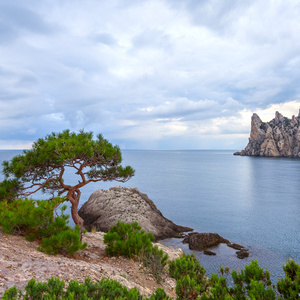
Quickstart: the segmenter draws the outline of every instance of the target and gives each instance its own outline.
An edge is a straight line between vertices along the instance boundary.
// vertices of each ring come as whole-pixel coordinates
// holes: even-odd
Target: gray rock
[[[225,239],[218,234],[216,233],[203,233],[193,232],[188,235],[183,241],[183,243],[188,243],[189,245],[189,249],[192,250],[196,250],[201,251],[211,247],[219,245],[220,243],[224,243],[226,244],[230,243],[230,241],[226,239]]]
[[[204,250],[203,252],[205,255],[214,256],[216,255],[216,253],[210,250]]]
[[[119,221],[129,223],[137,221],[142,228],[147,232],[151,232],[156,240],[174,237],[182,237],[184,232],[192,231],[193,229],[177,225],[165,218],[155,205],[152,200],[150,200],[146,194],[142,193],[136,188],[117,187],[113,187],[108,190],[98,190],[92,194],[87,202],[83,204],[79,211],[79,215],[84,219],[84,226],[89,232],[93,227],[98,231],[106,232]]]
[[[236,252],[237,256],[239,259],[243,259],[247,257],[249,257],[249,250],[247,249],[241,249],[241,250]]]
[[[248,144],[245,149],[239,152],[235,152],[234,155],[278,157],[300,157],[300,109],[298,117],[293,116],[292,119],[288,119],[278,112],[275,113],[275,118],[269,122],[266,123],[262,122],[258,115],[254,113],[251,119],[251,131]]]
[[[249,250],[247,249],[243,246],[238,244],[232,243],[228,240],[220,236],[219,234],[215,233],[204,233],[192,232],[187,235],[182,242],[184,243],[188,243],[189,245],[189,249],[192,250],[203,251],[204,254],[209,255],[216,255],[216,253],[210,250],[206,250],[209,248],[219,245],[220,243],[224,243],[228,246],[239,251],[236,252],[238,258],[242,259],[249,256]]]
[[[241,250],[245,248],[245,247],[235,243],[230,243],[226,245],[232,248],[237,250]]]

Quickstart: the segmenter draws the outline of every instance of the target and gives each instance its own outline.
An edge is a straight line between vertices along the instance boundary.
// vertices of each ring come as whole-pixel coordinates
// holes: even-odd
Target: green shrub
[[[147,299],[142,297],[137,289],[135,288],[129,290],[118,282],[114,280],[106,279],[102,279],[97,283],[93,283],[90,278],[86,278],[83,284],[79,283],[75,280],[70,281],[69,285],[64,289],[66,283],[58,278],[51,278],[46,282],[36,282],[34,278],[30,280],[25,288],[24,292],[16,290],[16,287],[11,288],[4,293],[3,300],[21,299],[26,300],[30,299],[35,300],[82,300],[95,299],[104,300],[108,299],[115,300],[136,300]],[[152,300],[172,300],[166,294],[164,290],[159,287],[154,294],[148,299]]]
[[[21,185],[17,179],[12,179],[10,180],[6,179],[1,182],[0,183],[0,202],[5,201],[9,203],[13,201],[14,201],[15,198],[17,198],[18,192],[20,188]]]
[[[222,277],[214,273],[209,280],[209,286],[205,292],[201,293],[201,287],[197,282],[197,275],[193,278],[186,273],[182,276],[178,276],[176,288],[177,299],[225,300],[230,300],[234,299],[243,300],[249,299],[258,300],[288,299],[292,300],[300,298],[299,290],[300,266],[290,259],[283,268],[285,272],[286,276],[277,283],[279,294],[276,295],[269,278],[269,273],[260,268],[257,262],[253,261],[239,273],[233,271],[230,275],[228,267],[225,273],[232,276],[233,281],[224,277],[224,269],[221,268]],[[46,282],[36,282],[34,278],[28,282],[24,292],[17,290],[15,286],[6,291],[2,299],[6,300],[17,299],[55,300],[57,299],[64,300],[79,299],[77,300],[100,299],[118,299],[139,300],[144,299],[135,288],[130,290],[123,286],[117,281],[103,278],[99,283],[93,283],[90,278],[85,278],[85,282],[82,285],[75,280],[70,282],[65,290],[65,283],[58,278],[51,278]],[[171,300],[163,289],[159,288],[151,296],[148,300]],[[194,261],[194,258],[185,260]],[[181,261],[180,266],[184,265]],[[231,281],[228,285],[229,280]]]
[[[243,268],[239,274],[235,269],[231,273],[233,281],[235,285],[233,292],[236,296],[241,297],[247,295],[252,296],[256,295],[254,299],[275,299],[275,292],[272,288],[272,284],[270,280],[270,275],[269,271],[266,271],[260,268],[257,261],[252,260],[250,264],[245,266],[244,271]]]
[[[208,284],[208,280],[206,276],[206,271],[203,266],[201,266],[199,261],[195,256],[194,254],[184,254],[180,257],[173,261],[170,261],[169,266],[169,270],[170,276],[174,278],[178,281],[181,277],[189,276],[190,280],[194,280],[198,286],[200,292],[204,292],[206,289]]]
[[[154,246],[148,253],[147,251],[143,261],[145,266],[149,268],[151,272],[154,276],[156,279],[159,283],[162,279],[161,275],[164,269],[167,264],[168,259],[168,255],[164,254],[163,250],[159,250],[158,246]]]
[[[190,277],[189,275],[186,275],[181,277],[177,280],[176,289],[177,299],[197,299],[200,293],[200,287],[197,283],[195,279]]]
[[[76,225],[74,229],[75,230],[69,229],[65,230],[49,237],[50,238],[44,238],[43,237],[41,246],[37,248],[39,250],[49,254],[59,254],[57,253],[62,252],[66,251],[69,254],[73,254],[75,253],[79,250],[85,249],[87,245],[87,243],[82,243],[80,240],[80,229],[79,225]]]
[[[167,296],[167,295],[164,289],[160,288],[157,288],[157,289],[154,294],[153,293],[149,299],[150,300],[172,300],[172,298]]]
[[[229,294],[229,290],[227,286],[227,282],[225,278],[226,277],[220,276],[220,277],[216,274],[212,274],[212,275],[209,281],[209,287],[210,285],[209,292],[210,296],[207,296],[207,294],[205,292],[201,297],[202,300],[213,299],[225,300],[229,299],[233,299]]]
[[[18,234],[23,235],[27,238],[32,240],[44,235],[47,230],[49,226],[53,221],[54,217],[54,209],[65,200],[60,198],[56,198],[51,201],[35,201],[31,199],[17,199],[10,203],[5,202],[0,202],[0,223],[3,231],[9,234]]]
[[[223,267],[220,268],[221,275],[220,277],[216,274],[212,274],[212,275],[209,281],[209,287],[208,292],[203,294],[201,297],[202,300],[212,300],[239,299],[244,300],[248,299],[265,300],[271,300],[276,299],[276,294],[273,288],[272,284],[270,280],[270,273],[266,271],[259,267],[257,261],[251,261],[250,265],[246,265],[244,270],[242,269],[240,273],[234,270],[230,273],[232,279],[223,277],[224,271]],[[225,268],[225,273],[229,275],[229,268]],[[230,282],[229,286],[227,285],[228,281]]]
[[[56,198],[50,201],[48,200],[43,200],[35,201],[31,199],[26,199],[24,200],[18,199],[8,204],[6,201],[0,202],[0,225],[3,231],[9,234],[15,234],[24,235],[26,239],[31,241],[36,240],[41,240],[41,245],[37,248],[41,251],[51,254],[56,254],[59,252],[73,254],[77,251],[85,248],[88,244],[80,242],[80,230],[77,225],[73,230],[67,225],[69,216],[64,214],[67,207],[62,205],[61,210],[61,215],[54,217],[55,209],[66,199],[62,198]]]
[[[131,224],[120,222],[118,222],[117,225],[112,226],[108,232],[104,236],[104,243],[107,244],[105,251],[108,255],[113,256],[124,256],[130,258],[138,257],[146,253],[151,251],[152,245],[152,241],[155,239],[151,233],[145,233],[145,231],[141,229],[137,222]]]
[[[285,277],[277,281],[277,289],[280,294],[285,298],[283,299],[300,299],[300,265],[295,263],[293,260],[289,260],[283,267],[283,269],[285,272]]]
[[[159,283],[160,281],[163,270],[167,263],[168,255],[163,253],[163,251],[158,249],[158,247],[151,244],[155,237],[150,233],[146,233],[141,228],[136,221],[130,224],[121,222],[118,222],[117,225],[111,227],[108,233],[104,234],[104,243],[107,245],[105,250],[108,255],[115,256],[124,256],[130,258],[137,259],[135,260],[141,259],[146,267],[148,267]]]

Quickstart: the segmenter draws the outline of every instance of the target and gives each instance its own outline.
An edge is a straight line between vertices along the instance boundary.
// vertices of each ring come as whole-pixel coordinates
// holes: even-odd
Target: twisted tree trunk
[[[71,202],[71,213],[73,220],[75,224],[80,226],[80,239],[82,242],[82,235],[84,220],[80,217],[78,213],[78,209],[79,201],[81,194],[80,190],[75,190],[77,191],[69,191],[67,195],[67,200]]]

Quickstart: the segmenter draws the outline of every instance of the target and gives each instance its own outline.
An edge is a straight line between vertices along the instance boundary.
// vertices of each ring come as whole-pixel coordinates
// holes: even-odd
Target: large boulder
[[[84,221],[84,226],[89,232],[93,227],[98,231],[106,232],[119,221],[129,223],[137,221],[142,228],[147,232],[151,232],[156,240],[174,237],[182,237],[184,232],[191,231],[194,229],[177,225],[163,216],[161,212],[156,207],[152,200],[150,200],[146,194],[140,192],[137,188],[117,187],[113,187],[108,190],[98,190],[91,195],[87,202],[83,204],[79,211],[79,214]]]

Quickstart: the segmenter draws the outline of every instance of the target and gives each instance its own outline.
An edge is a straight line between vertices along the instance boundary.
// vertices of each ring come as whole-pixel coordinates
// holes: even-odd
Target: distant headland
[[[276,157],[289,157],[300,158],[300,109],[297,117],[293,116],[289,119],[285,117],[276,110],[275,118],[268,122],[262,122],[259,116],[255,112],[252,116],[251,121],[251,131],[248,144],[245,149],[239,152],[235,152],[234,155],[249,156]]]

